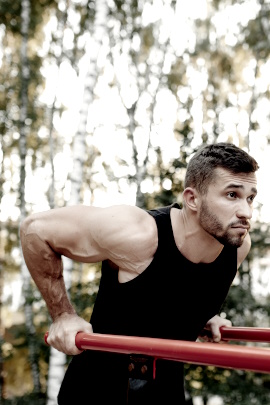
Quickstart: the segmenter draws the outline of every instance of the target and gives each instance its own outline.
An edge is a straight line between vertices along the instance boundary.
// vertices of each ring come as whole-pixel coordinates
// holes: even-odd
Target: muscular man
[[[132,379],[129,373],[130,356],[92,351],[80,352],[75,345],[75,337],[78,331],[164,338],[195,341],[204,326],[211,330],[214,342],[220,341],[220,325],[231,325],[230,321],[220,318],[218,314],[239,267],[249,252],[251,243],[249,231],[254,199],[256,195],[256,173],[259,165],[249,154],[232,144],[220,143],[202,147],[191,159],[187,167],[182,210],[178,204],[149,211],[132,206],[113,206],[106,208],[90,207],[81,205],[56,209],[29,216],[21,225],[21,243],[27,266],[46,303],[53,321],[50,327],[48,343],[60,351],[74,355],[66,373],[58,398],[60,405],[79,404],[139,404],[161,402],[167,404],[184,404],[183,374],[181,363],[163,360],[157,360],[155,380]],[[61,258],[62,254],[77,261],[88,263],[102,262],[102,277],[90,324],[78,316],[68,298],[65,288]],[[136,384],[142,387],[136,392]]]

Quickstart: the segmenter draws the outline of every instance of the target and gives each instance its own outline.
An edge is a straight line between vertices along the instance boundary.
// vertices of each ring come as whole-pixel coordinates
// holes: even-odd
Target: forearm
[[[36,226],[31,220],[26,220],[22,225],[20,230],[21,244],[25,262],[31,275],[47,305],[48,309],[53,321],[59,316],[64,313],[68,313],[73,314],[75,311],[68,298],[63,277],[63,269],[61,256],[50,247],[48,243],[44,240],[36,230]]]

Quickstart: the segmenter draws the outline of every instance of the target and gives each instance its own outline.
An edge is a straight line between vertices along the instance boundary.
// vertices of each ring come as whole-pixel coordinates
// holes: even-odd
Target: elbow
[[[26,261],[27,249],[28,242],[27,244],[27,236],[29,233],[31,226],[33,222],[33,220],[31,216],[22,220],[22,221],[19,228],[19,233],[21,246],[23,255]]]
[[[32,216],[29,216],[22,220],[22,221],[20,225],[20,230],[19,228],[20,234],[21,239],[27,232],[28,228],[29,228],[33,221]]]
[[[22,246],[23,246],[26,241],[26,239],[27,235],[31,234],[36,233],[36,228],[37,230],[36,223],[37,219],[35,214],[33,214],[23,219],[23,220],[20,225],[19,231],[20,235],[20,238]]]
[[[40,257],[47,247],[47,245],[44,239],[44,234],[43,230],[44,226],[44,222],[42,218],[41,219],[39,214],[32,214],[27,217],[21,222],[19,231],[20,235],[20,241],[23,255],[27,265],[34,260],[37,260],[34,258]]]

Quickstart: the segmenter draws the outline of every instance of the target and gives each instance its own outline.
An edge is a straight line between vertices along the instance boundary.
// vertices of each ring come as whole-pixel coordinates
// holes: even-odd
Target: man
[[[189,340],[196,340],[204,326],[211,330],[214,341],[220,342],[220,325],[231,325],[230,321],[217,316],[239,267],[249,252],[251,243],[249,234],[250,222],[256,190],[256,174],[259,165],[251,156],[233,144],[219,143],[202,147],[191,159],[187,168],[182,209],[176,204],[156,210],[147,211],[131,206],[114,206],[106,208],[79,206],[61,208],[29,216],[21,225],[21,242],[26,264],[46,303],[53,322],[49,330],[48,343],[60,351],[74,356],[69,366],[58,397],[59,404],[141,404],[147,403],[184,404],[183,372],[181,363],[159,359],[156,364],[156,378],[143,381],[143,376],[129,372],[142,361],[127,355],[87,351],[81,353],[75,346],[75,337],[78,331]],[[67,296],[63,279],[61,255],[86,263],[102,262],[102,277],[90,324],[77,315]]]

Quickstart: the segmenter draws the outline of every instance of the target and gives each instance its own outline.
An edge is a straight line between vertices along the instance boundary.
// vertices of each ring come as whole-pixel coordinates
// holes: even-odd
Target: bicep
[[[106,227],[104,227],[97,233],[98,243],[103,249],[107,253],[107,257],[120,266],[129,269],[140,267],[144,263],[148,261],[152,258],[157,246],[157,229],[154,219],[145,211],[135,206],[115,206],[109,208],[104,212],[106,219]]]

